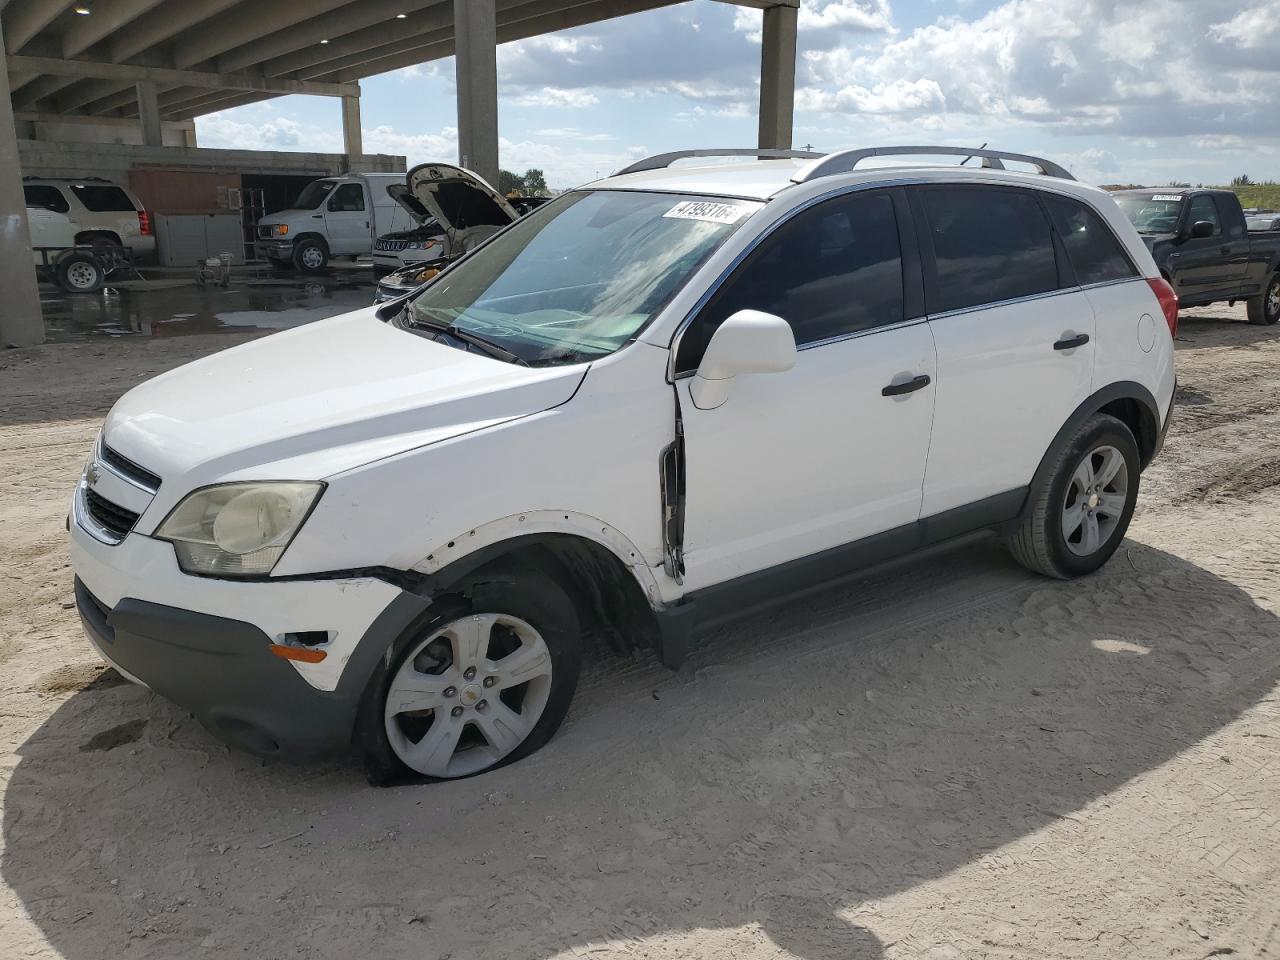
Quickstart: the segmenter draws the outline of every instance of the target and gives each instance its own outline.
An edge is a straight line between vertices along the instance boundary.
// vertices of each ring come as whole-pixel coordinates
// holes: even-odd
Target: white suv
[[[1176,300],[1138,236],[1110,198],[1046,161],[998,152],[937,147],[849,151],[820,157],[753,151],[754,161],[671,165],[701,151],[653,158],[563,196],[517,221],[409,296],[218,353],[132,389],[111,411],[74,498],[71,529],[77,600],[90,639],[118,670],[193,711],[215,735],[264,755],[359,748],[373,781],[467,776],[525,756],[549,740],[570,706],[586,633],[653,648],[666,664],[678,663],[693,633],[920,548],[986,531],[1007,538],[1014,555],[1034,572],[1075,578],[1101,567],[1124,537],[1144,469],[1160,448],[1171,408]],[[876,153],[976,154],[984,166],[858,167]],[[1029,162],[1039,173],[1008,172],[1001,161]]]
[[[25,177],[23,183],[27,207],[41,208],[66,215],[75,227],[74,244],[85,246],[127,247],[135,260],[154,254],[156,242],[149,214],[135,195],[124,186],[96,177],[69,179]]]

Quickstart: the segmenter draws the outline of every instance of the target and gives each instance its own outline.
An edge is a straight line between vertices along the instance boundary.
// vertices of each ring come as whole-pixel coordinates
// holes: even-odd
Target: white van
[[[387,187],[405,184],[404,174],[351,174],[316,180],[305,188],[292,208],[267,215],[258,222],[256,246],[257,254],[279,269],[295,268],[310,273],[322,271],[331,257],[367,255],[372,252],[374,237],[396,230],[413,227],[413,221],[388,193]]]

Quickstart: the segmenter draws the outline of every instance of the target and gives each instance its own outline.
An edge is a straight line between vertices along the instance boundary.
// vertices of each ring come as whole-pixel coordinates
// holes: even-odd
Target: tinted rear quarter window
[[[1063,197],[1045,195],[1043,199],[1063,244],[1079,284],[1086,285],[1128,279],[1139,275],[1110,227],[1084,203]]]
[[[132,212],[137,209],[122,188],[113,185],[72,184],[71,190],[83,206],[88,210],[95,212]]]
[[[69,209],[69,204],[59,189],[50,185],[24,185],[24,198],[27,206],[42,208],[65,214]]]
[[[1015,190],[967,186],[961,187],[924,188],[919,191],[928,222],[936,266],[936,287],[929,308],[931,314],[1015,299],[1055,290],[1059,287],[1056,259],[1050,227],[1033,193]]]
[[[892,198],[886,194],[856,193],[830,200],[797,214],[765,238],[707,304],[681,339],[676,366],[678,372],[695,370],[715,330],[729,316],[742,309],[760,310],[787,319],[799,347],[903,320],[903,277],[900,242]]]

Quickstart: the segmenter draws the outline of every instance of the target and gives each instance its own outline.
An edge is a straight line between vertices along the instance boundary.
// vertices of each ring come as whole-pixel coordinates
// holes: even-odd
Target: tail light
[[[137,213],[140,232],[142,236],[147,236],[151,235],[151,224],[148,212],[140,209]]]
[[[1172,337],[1176,337],[1178,321],[1179,304],[1177,294],[1169,283],[1164,278],[1148,278],[1148,282],[1152,290],[1156,295]]]

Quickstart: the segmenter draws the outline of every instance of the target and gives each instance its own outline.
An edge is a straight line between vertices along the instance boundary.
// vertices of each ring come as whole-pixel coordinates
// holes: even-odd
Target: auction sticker
[[[685,201],[679,203],[663,214],[664,218],[699,220],[724,224],[731,224],[736,222],[749,212],[749,207],[742,205],[710,201]]]
[[[1155,195],[1151,197],[1151,201],[1180,201],[1183,199],[1181,195]]]

